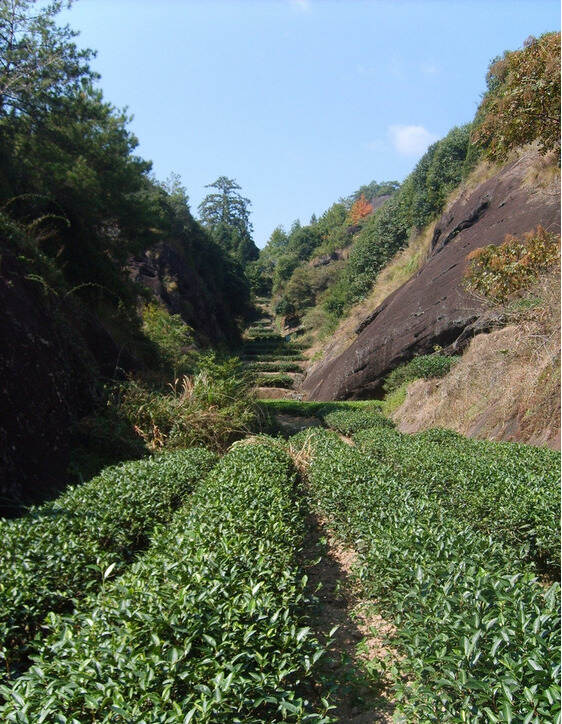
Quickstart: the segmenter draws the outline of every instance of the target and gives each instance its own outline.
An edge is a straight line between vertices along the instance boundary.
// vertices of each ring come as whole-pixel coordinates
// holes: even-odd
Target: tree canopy
[[[487,79],[488,90],[483,99],[477,114],[473,140],[485,149],[487,155],[495,161],[503,160],[512,148],[537,140],[543,153],[553,150],[560,153],[561,82],[560,77],[560,32],[545,33],[539,38],[530,37],[522,50],[505,52],[503,57],[494,59],[489,69]]]
[[[230,179],[225,176],[221,176],[213,183],[205,187],[217,190],[207,195],[198,207],[201,221],[221,246],[232,256],[244,265],[248,262],[258,258],[259,252],[252,239],[252,226],[250,222],[250,211],[251,201],[240,194],[241,187],[234,179]]]
[[[86,88],[97,77],[88,64],[94,53],[90,50],[79,50],[72,41],[78,34],[67,26],[61,27],[56,24],[55,18],[62,8],[62,0],[55,0],[39,7],[36,0],[1,0],[0,7],[0,115],[14,113],[37,117],[54,108],[63,100]]]

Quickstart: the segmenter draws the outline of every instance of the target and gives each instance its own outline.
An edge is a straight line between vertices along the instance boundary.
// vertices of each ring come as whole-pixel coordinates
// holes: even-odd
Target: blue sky
[[[208,185],[221,175],[236,179],[251,202],[255,242],[262,247],[277,224],[287,227],[298,217],[303,223],[370,180],[403,180],[430,143],[446,134],[451,127],[471,121],[485,86],[485,74],[490,59],[508,49],[520,48],[526,37],[561,28],[559,0],[152,0],[78,0],[62,18],[81,33],[78,44],[98,50],[93,66],[103,76],[100,83],[107,100],[135,115],[130,127],[140,140],[139,154],[153,162],[153,173],[162,181],[172,172],[180,174],[195,215]]]

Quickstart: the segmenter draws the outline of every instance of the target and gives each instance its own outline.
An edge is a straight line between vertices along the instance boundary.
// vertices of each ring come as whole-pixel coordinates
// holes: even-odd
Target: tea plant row
[[[294,465],[278,444],[263,442],[236,446],[218,464],[175,517],[171,526],[159,528],[148,551],[120,578],[109,582],[98,596],[90,596],[73,616],[50,616],[50,634],[31,669],[4,692],[8,700],[1,713],[7,722],[124,722],[147,723],[230,722],[327,722],[326,703],[319,702],[320,712],[305,698],[303,685],[323,651],[302,616],[306,583],[296,559],[304,537],[304,519],[294,493]]]
[[[543,585],[521,549],[481,530],[473,509],[448,499],[457,494],[449,476],[467,463],[452,455],[424,475],[422,462],[438,452],[430,442],[420,443],[415,453],[423,461],[411,460],[412,450],[403,449],[403,467],[370,456],[342,442],[333,431],[319,430],[299,434],[290,444],[307,448],[310,503],[319,515],[329,520],[338,538],[355,548],[359,557],[358,571],[365,593],[396,626],[393,644],[399,655],[387,665],[394,679],[399,706],[407,721],[494,722],[558,722],[560,707],[560,585]],[[381,428],[358,433],[356,437],[368,450],[367,439],[386,435],[390,449],[398,439],[398,434]],[[486,495],[486,480],[480,480],[480,494]],[[417,467],[421,477],[404,473]],[[517,500],[508,502],[515,509]],[[487,484],[497,485],[493,477]]]
[[[345,435],[351,435],[363,429],[378,428],[394,429],[394,423],[389,419],[383,416],[377,406],[368,406],[361,408],[355,408],[336,410],[336,411],[320,414],[321,418],[326,426]]]
[[[131,462],[108,468],[87,483],[69,489],[54,501],[32,509],[21,519],[0,521],[1,550],[0,555],[0,680],[18,675],[25,667],[38,642],[34,640],[47,613],[72,610],[77,599],[92,591],[97,591],[108,576],[120,573],[140,549],[147,548],[154,527],[171,519],[174,512],[216,462],[216,455],[200,448],[166,454],[159,457]]]
[[[358,433],[355,439],[365,452],[383,462],[391,464],[400,478],[426,495],[438,500],[452,515],[463,516],[482,532],[520,550],[517,554],[535,561],[541,570],[556,578],[560,571],[560,535],[559,454],[551,450],[512,443],[499,443],[467,439],[450,431],[434,430],[416,435],[403,435],[396,431],[380,431],[374,430]]]

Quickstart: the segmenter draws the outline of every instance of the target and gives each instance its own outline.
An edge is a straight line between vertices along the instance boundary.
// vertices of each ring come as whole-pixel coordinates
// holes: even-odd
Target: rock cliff
[[[354,342],[338,357],[316,365],[303,383],[303,393],[311,400],[361,399],[380,396],[382,379],[390,371],[415,355],[432,352],[435,345],[459,347],[466,343],[470,336],[480,330],[483,313],[482,304],[464,289],[463,284],[467,255],[476,248],[502,242],[506,234],[521,235],[540,224],[548,230],[560,233],[560,191],[558,185],[545,187],[529,183],[529,173],[537,165],[538,153],[529,151],[497,172],[494,176],[458,198],[436,224],[428,260],[419,272],[393,293],[358,325]]]

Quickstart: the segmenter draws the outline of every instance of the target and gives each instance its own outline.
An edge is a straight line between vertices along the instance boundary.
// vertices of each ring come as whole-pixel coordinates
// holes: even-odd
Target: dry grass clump
[[[401,431],[414,432],[434,427],[445,427],[473,437],[509,440],[560,447],[560,273],[553,271],[540,279],[527,293],[501,308],[510,325],[491,333],[476,336],[459,362],[444,379],[436,381],[421,380],[410,384],[405,402],[393,416]]]
[[[179,378],[165,390],[151,388],[135,380],[130,380],[121,387],[117,404],[120,415],[131,425],[138,436],[143,439],[148,449],[177,448],[202,445],[223,453],[234,440],[251,432],[256,422],[256,411],[250,378],[241,373],[237,360],[227,360],[221,363],[209,357],[200,359],[200,368],[196,374]]]
[[[524,179],[524,185],[534,189],[540,189],[548,191],[553,195],[559,193],[561,172],[560,165],[560,157],[554,150],[545,155],[536,155]]]

